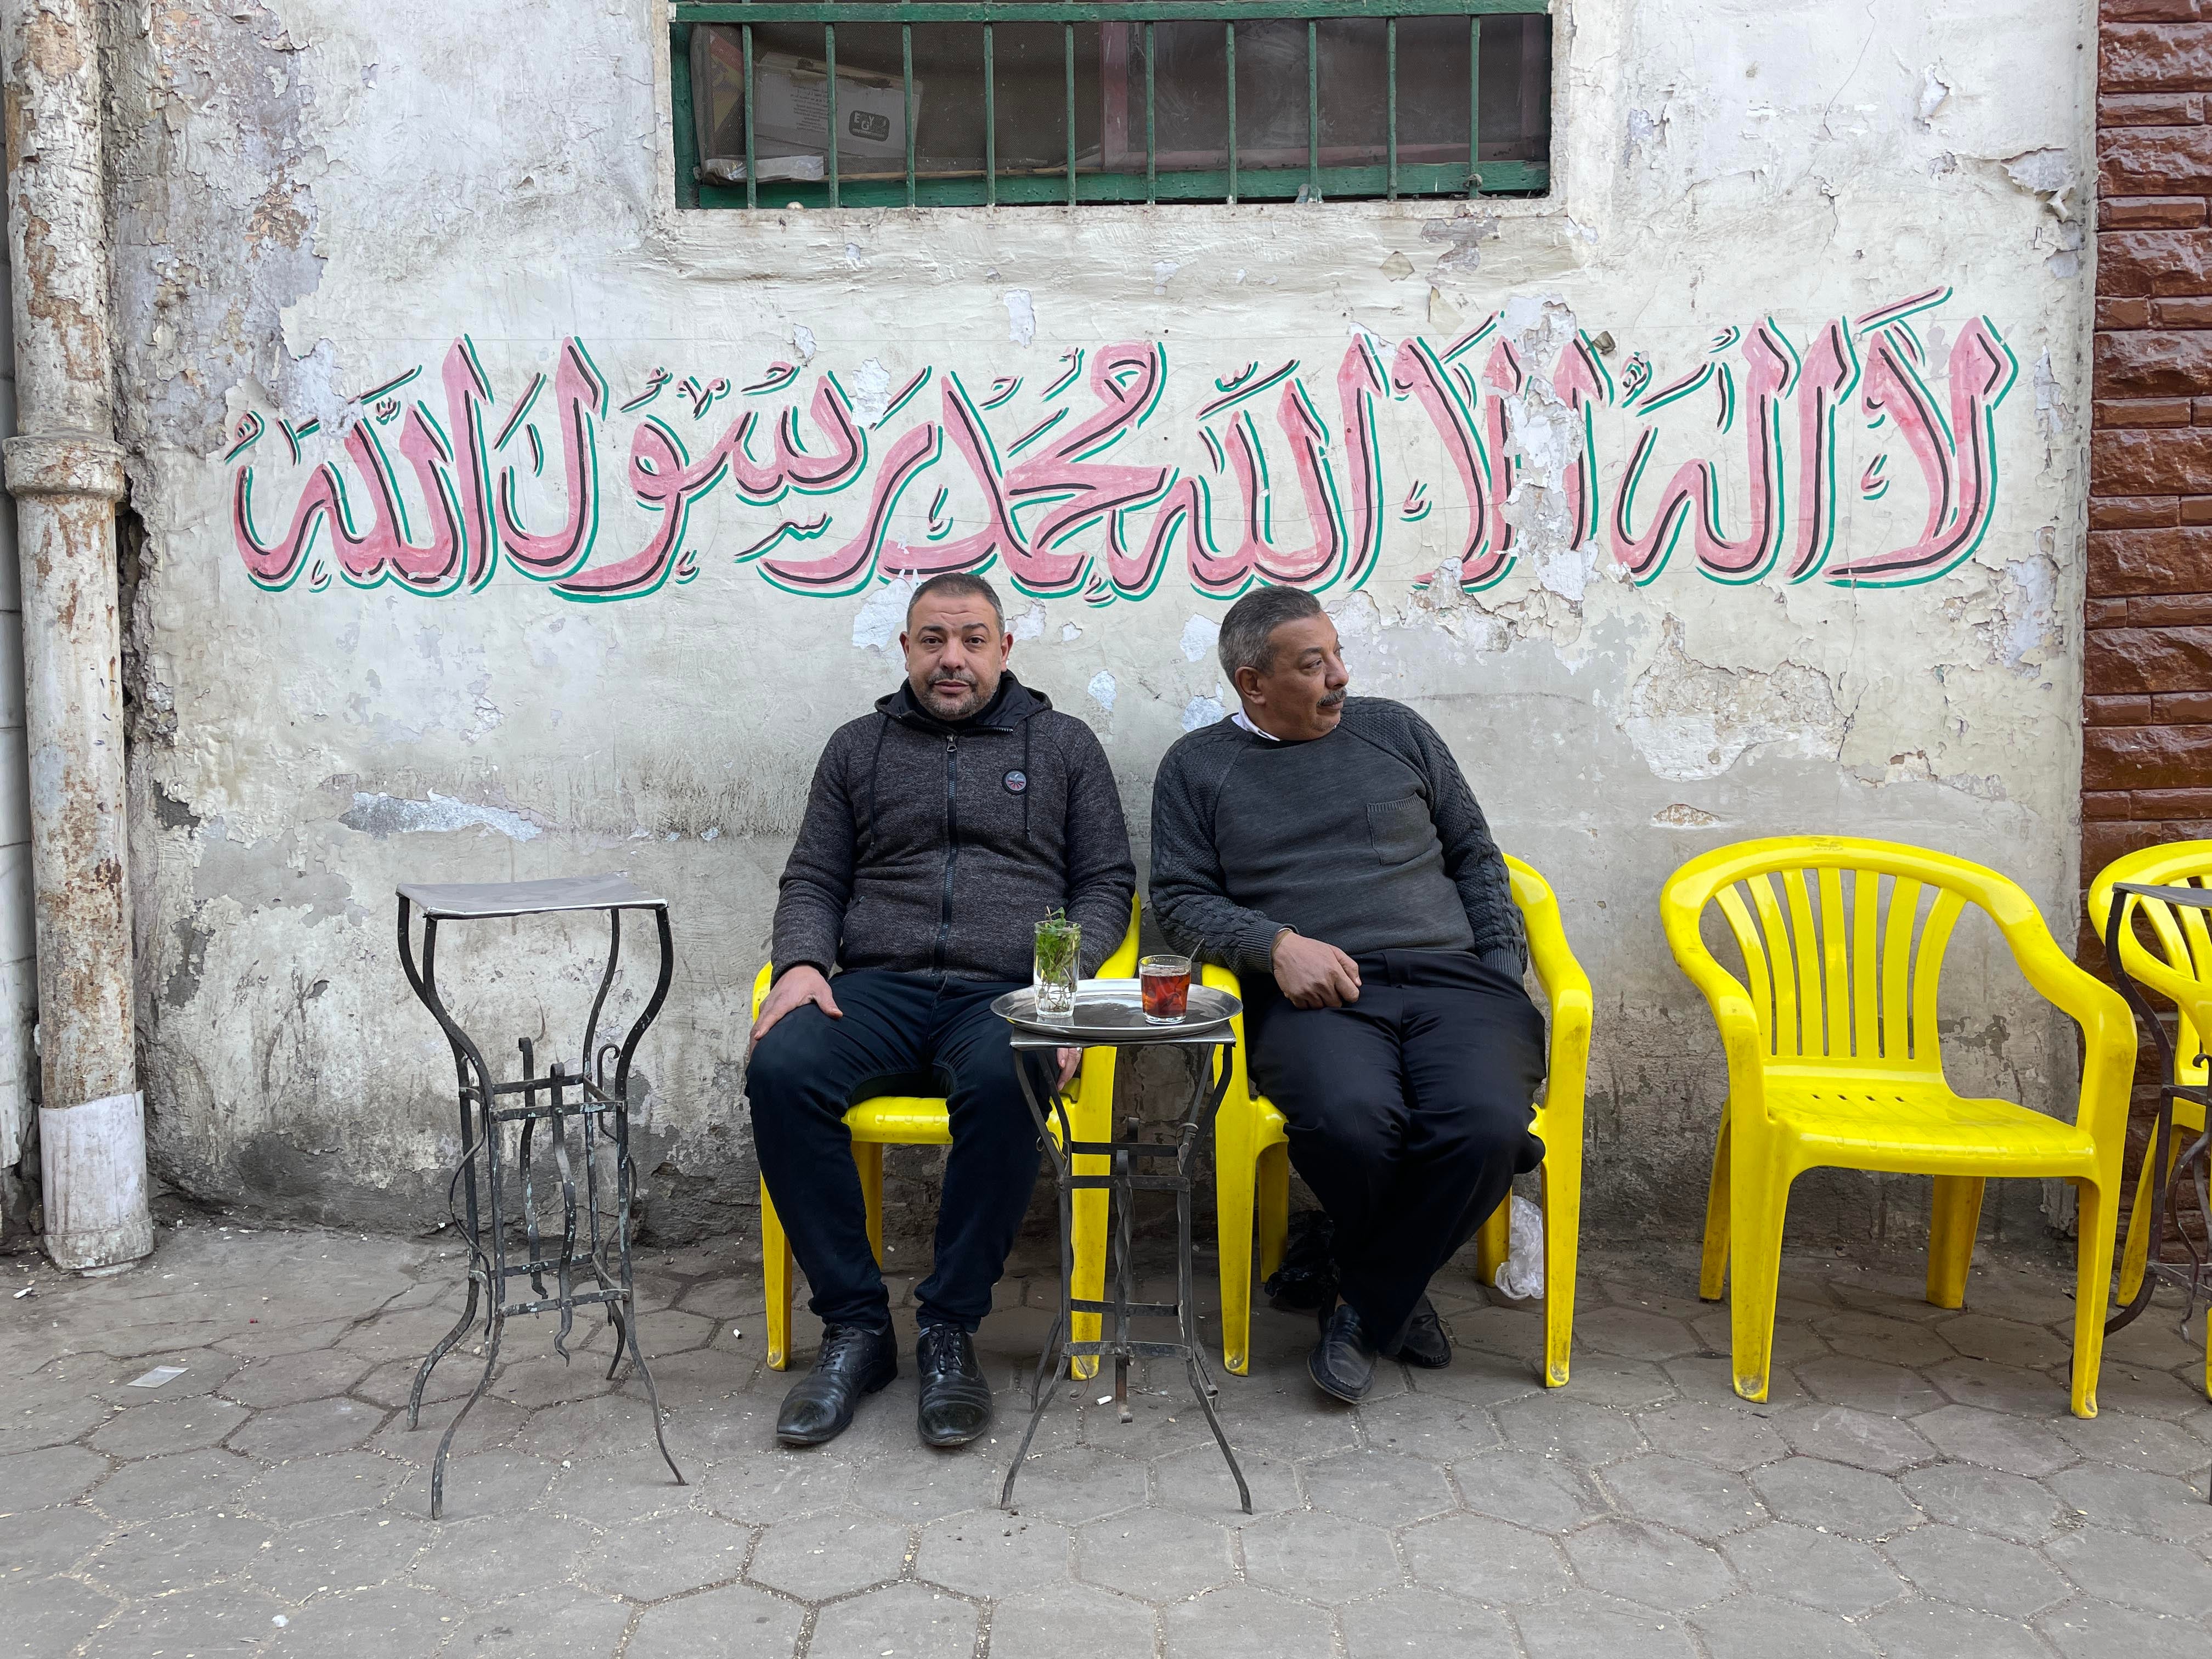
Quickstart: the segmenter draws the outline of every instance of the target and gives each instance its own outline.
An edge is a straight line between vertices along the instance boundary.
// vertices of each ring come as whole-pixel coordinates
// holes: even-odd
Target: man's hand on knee
[[[1338,1007],[1357,1000],[1360,991],[1360,973],[1353,959],[1336,946],[1287,930],[1278,935],[1273,946],[1271,967],[1279,988],[1294,1006],[1304,1009]]]
[[[791,967],[774,982],[750,1032],[750,1042],[755,1044],[787,1014],[805,1003],[812,1002],[831,1018],[842,1018],[826,978],[813,966],[802,964]]]

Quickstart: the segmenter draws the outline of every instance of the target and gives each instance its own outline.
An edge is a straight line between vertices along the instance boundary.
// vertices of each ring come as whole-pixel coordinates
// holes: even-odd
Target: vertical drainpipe
[[[20,434],[4,443],[6,485],[17,501],[23,592],[22,611],[43,1097],[40,1121],[46,1249],[58,1266],[80,1269],[127,1264],[151,1251],[143,1105],[135,1075],[133,988],[125,878],[125,774],[114,515],[125,489],[122,451],[114,438],[97,0],[3,0],[0,47],[4,56],[4,125]]]

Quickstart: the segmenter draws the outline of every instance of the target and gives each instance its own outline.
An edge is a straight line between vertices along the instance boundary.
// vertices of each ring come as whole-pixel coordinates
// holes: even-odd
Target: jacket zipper
[[[947,849],[943,880],[939,927],[933,958],[933,972],[944,975],[952,919],[955,864],[960,846],[957,813],[957,737],[946,736],[945,792]]]

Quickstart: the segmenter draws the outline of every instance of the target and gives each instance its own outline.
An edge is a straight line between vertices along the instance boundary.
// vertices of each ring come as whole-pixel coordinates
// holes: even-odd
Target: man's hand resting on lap
[[[1303,1009],[1340,1006],[1358,1000],[1360,987],[1359,971],[1352,958],[1336,946],[1285,930],[1277,937],[1273,949],[1272,969],[1279,988],[1294,1006]]]
[[[842,1011],[837,1006],[827,979],[814,966],[801,964],[792,967],[775,981],[750,1032],[750,1042],[755,1044],[787,1015],[805,1003],[812,1002],[832,1018],[842,1018]]]

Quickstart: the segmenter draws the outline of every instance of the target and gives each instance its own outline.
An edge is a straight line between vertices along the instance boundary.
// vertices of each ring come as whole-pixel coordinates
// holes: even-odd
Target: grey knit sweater
[[[1470,951],[1516,979],[1526,964],[1526,946],[1503,860],[1467,781],[1442,737],[1414,711],[1387,698],[1347,698],[1338,728],[1310,742],[1276,742],[1246,732],[1228,718],[1184,737],[1169,750],[1157,775],[1153,799],[1151,898],[1164,932],[1178,948],[1245,974],[1269,971],[1274,939],[1285,927],[1335,945],[1357,958],[1391,951]]]
[[[782,877],[771,947],[776,975],[799,963],[822,969],[878,968],[966,979],[1027,982],[1032,975],[1034,924],[1056,906],[1082,925],[1081,972],[1091,975],[1121,941],[1129,922],[1135,875],[1122,807],[1109,763],[1091,729],[1006,674],[990,702],[970,719],[952,725],[936,720],[902,688],[832,734],[817,765],[802,824]]]

